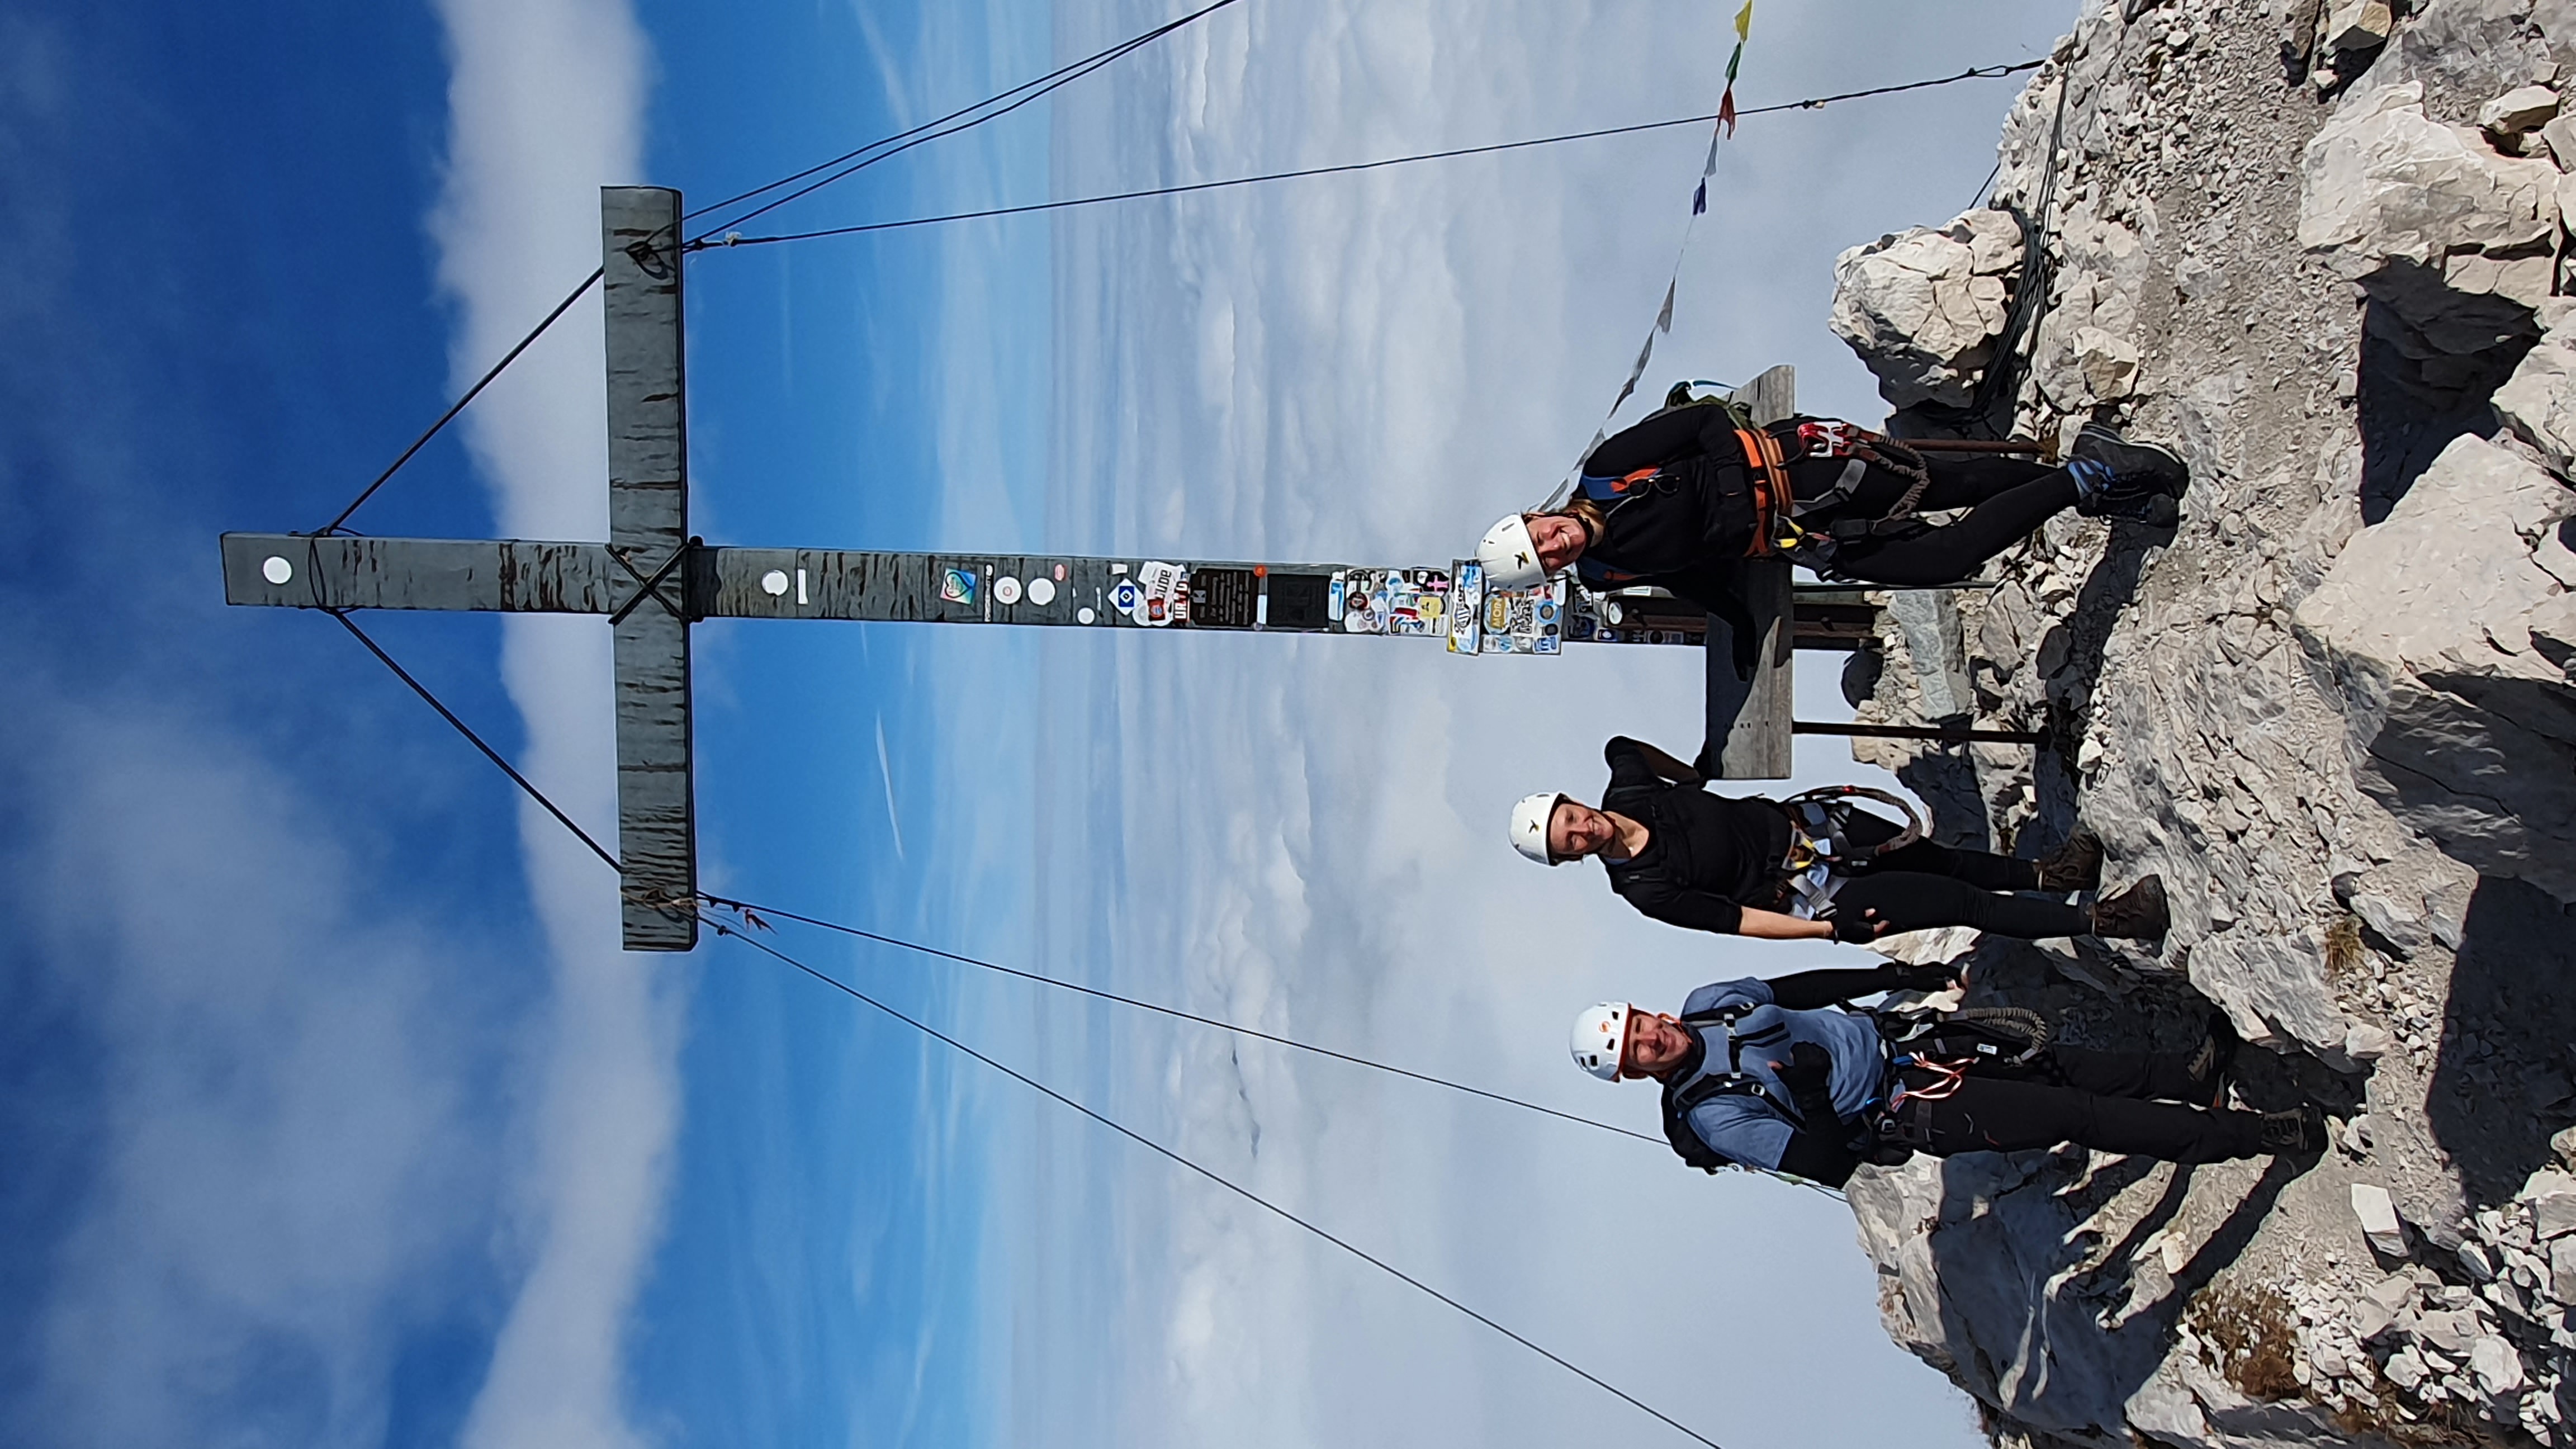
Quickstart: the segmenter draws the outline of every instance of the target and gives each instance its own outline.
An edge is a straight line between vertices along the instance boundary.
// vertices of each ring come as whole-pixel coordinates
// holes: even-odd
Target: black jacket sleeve
[[[1686,572],[1652,575],[1647,581],[1723,620],[1729,627],[1733,644],[1733,662],[1739,679],[1751,679],[1759,660],[1759,647],[1754,620],[1730,570],[1717,567],[1703,567]]]
[[[1611,771],[1611,788],[1640,785],[1654,786],[1669,783],[1696,787],[1704,778],[1697,770],[1656,747],[1626,736],[1614,736],[1605,744],[1604,757]]]
[[[1724,408],[1714,406],[1676,408],[1644,419],[1601,443],[1583,462],[1583,473],[1592,476],[1616,478],[1642,469],[1667,466],[1677,460],[1701,454],[1710,446],[1706,436],[1713,425],[1720,427],[1730,441],[1734,432]]]
[[[1672,925],[1724,934],[1736,934],[1740,931],[1742,908],[1736,901],[1713,893],[1676,887],[1664,880],[1646,877],[1629,879],[1615,888],[1631,905],[1649,917]]]
[[[1809,1132],[1799,1131],[1793,1133],[1781,1156],[1778,1170],[1836,1188],[1844,1186],[1855,1169],[1865,1160],[1848,1140],[1829,1141]]]
[[[1831,1054],[1818,1044],[1801,1042],[1794,1048],[1791,1062],[1776,1068],[1781,1084],[1790,1092],[1801,1126],[1794,1131],[1781,1157],[1781,1170],[1840,1187],[1862,1159],[1854,1144],[1857,1134],[1850,1130],[1837,1113],[1830,1092]]]
[[[1938,990],[1952,983],[1949,971],[1943,966],[1914,966],[1891,961],[1875,968],[1812,970],[1769,980],[1774,1002],[1785,1010],[1810,1010],[1894,990]]]

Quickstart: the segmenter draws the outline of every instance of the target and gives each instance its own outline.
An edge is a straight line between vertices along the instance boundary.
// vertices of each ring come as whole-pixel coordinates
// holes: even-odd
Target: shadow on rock
[[[2093,701],[2105,663],[2105,648],[2120,616],[2134,598],[2153,550],[2172,542],[2174,530],[2128,521],[2113,521],[2107,550],[2086,577],[2065,620],[2050,629],[2039,646],[2038,665],[2047,682],[2048,733],[2056,744],[2038,765],[2055,762],[2055,768],[2033,768],[2038,819],[2051,841],[2062,840],[2074,829],[2080,801],[2071,763],[2088,727]]]
[[[2427,1121],[2434,1139],[2456,1164],[2472,1202],[2504,1202],[2550,1157],[2549,1137],[2576,1121],[2576,1086],[2571,1086],[2570,1067],[2576,1065],[2576,918],[2576,910],[2522,881],[2484,876],[2473,893],[2463,923],[2426,1104]]]
[[[2384,276],[2427,274],[2416,286],[2441,296],[2446,310],[2436,314],[2442,333],[2432,336],[2406,306],[2391,303],[2375,278],[2373,297],[2366,306],[2358,365],[2356,409],[2363,454],[2361,505],[2365,523],[2378,524],[2449,443],[2465,434],[2492,434],[2500,424],[2490,401],[2539,337],[2528,309],[2496,297],[2463,298],[2441,287],[2439,275],[2406,263],[2391,263]]]

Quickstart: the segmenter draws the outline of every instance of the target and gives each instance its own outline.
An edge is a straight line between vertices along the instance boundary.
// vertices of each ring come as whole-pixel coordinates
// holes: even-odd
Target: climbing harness
[[[2015,1007],[1960,1008],[1947,1013],[1896,1011],[1879,1013],[1877,1019],[1890,1056],[1891,1077],[1899,1083],[1888,1098],[1883,1115],[1893,1120],[1908,1101],[1939,1101],[1955,1094],[1978,1063],[1989,1062],[2008,1067],[2027,1067],[2036,1061],[2054,1038],[2049,1022],[2035,1010]],[[1933,1080],[1922,1086],[1905,1085],[1900,1074],[1910,1071],[1926,1074]]]
[[[1779,899],[1785,912],[1803,919],[1829,918],[1834,896],[1843,882],[1873,860],[1920,841],[1925,835],[1925,824],[1910,802],[1892,793],[1867,786],[1837,785],[1806,791],[1781,803],[1791,823],[1791,841],[1783,863],[1783,879]],[[1849,828],[1855,797],[1874,800],[1895,807],[1907,822],[1903,830],[1886,841],[1864,849],[1851,839]]]

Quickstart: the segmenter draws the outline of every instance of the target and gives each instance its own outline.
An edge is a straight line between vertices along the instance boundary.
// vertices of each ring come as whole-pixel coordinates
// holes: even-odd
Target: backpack
[[[1663,1126],[1668,1142],[1687,1165],[1712,1174],[1738,1164],[1709,1147],[1689,1124],[1689,1115],[1699,1105],[1720,1096],[1743,1095],[1760,1098],[1786,1117],[1795,1130],[1804,1130],[1804,1124],[1791,1103],[1739,1068],[1744,1045],[1765,1046],[1787,1038],[1785,1026],[1743,1037],[1735,1032],[1735,1022],[1755,1008],[1753,1003],[1710,1011],[1686,1014],[1680,1018],[1683,1025],[1697,1029],[1721,1026],[1725,1031],[1726,1071],[1707,1070],[1686,1082],[1672,1080],[1665,1082],[1662,1095]],[[1713,1050],[1714,1045],[1703,1035],[1703,1044]]]

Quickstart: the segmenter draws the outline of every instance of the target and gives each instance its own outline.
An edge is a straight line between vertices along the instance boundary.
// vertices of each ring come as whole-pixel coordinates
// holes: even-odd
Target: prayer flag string
[[[1607,438],[1609,421],[1631,396],[1649,366],[1659,337],[1670,335],[1680,275],[1700,216],[1707,211],[1709,184],[1717,172],[1722,142],[1734,133],[1737,117],[1734,88],[1749,35],[1754,0],[1747,0],[1734,17],[1735,42],[1724,70],[1725,83],[1701,174],[1692,196],[1690,214],[1657,316],[1613,404],[1583,452],[1585,458]],[[1580,469],[1581,460],[1542,508],[1557,508],[1569,494]]]

